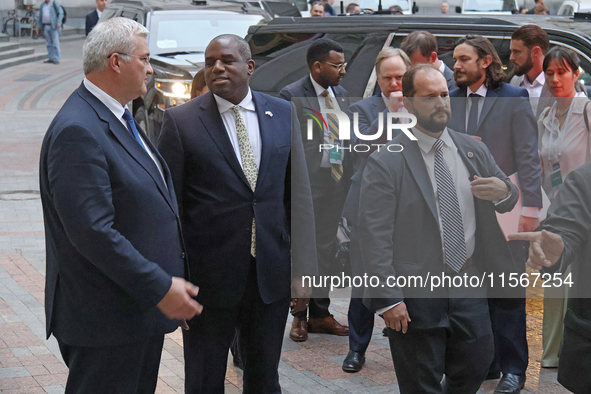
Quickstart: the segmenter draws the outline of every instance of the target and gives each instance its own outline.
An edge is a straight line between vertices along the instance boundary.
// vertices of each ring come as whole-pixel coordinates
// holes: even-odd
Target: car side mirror
[[[461,15],[462,11],[462,7],[460,6],[456,6],[455,11],[456,13],[460,13]]]
[[[412,14],[414,14],[418,13],[419,9],[419,8],[416,2],[413,2],[412,10]]]

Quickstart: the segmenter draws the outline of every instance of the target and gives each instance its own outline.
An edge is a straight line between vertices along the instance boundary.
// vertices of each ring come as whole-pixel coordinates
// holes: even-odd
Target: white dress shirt
[[[454,182],[462,217],[466,247],[466,256],[471,257],[475,248],[476,217],[475,212],[474,197],[471,191],[470,182],[470,174],[461,157],[456,146],[446,128],[439,138],[444,142],[443,151],[444,160],[448,166]],[[444,250],[443,232],[435,173],[435,151],[433,148],[436,139],[426,134],[415,128],[410,129],[415,136],[427,170],[432,186],[434,192],[439,226],[442,242],[442,247]],[[380,315],[399,304],[399,303],[377,310],[376,313]],[[446,253],[443,249],[443,257]]]
[[[541,95],[545,81],[545,73],[541,72],[532,83],[530,83],[526,73],[522,79],[518,86],[525,88],[528,91],[532,108],[534,114],[537,114],[538,100]]]
[[[97,9],[99,8],[96,9],[99,19],[101,17],[102,13],[103,12]]]
[[[477,99],[478,101],[478,119],[480,122],[480,116],[485,100],[486,95],[488,90],[484,83],[477,90],[473,92],[470,87],[467,88],[466,95],[467,98],[466,103],[466,114],[465,127],[468,134],[470,134],[468,130],[468,122],[470,111],[472,104],[472,100],[469,95],[473,93],[480,95],[482,97]]]
[[[128,128],[126,120],[122,118],[127,106],[123,107],[120,103],[86,78],[85,78],[83,82],[86,89],[104,104],[108,108],[130,133],[132,132]],[[163,171],[162,165],[156,155],[151,151],[143,137],[139,134],[141,140],[147,152],[157,167],[159,172],[161,175],[165,185],[167,186]]]
[[[238,105],[240,107],[239,111],[244,121],[251,145],[257,166],[260,168],[260,164],[262,147],[259,124],[254,102],[252,98],[252,93],[249,87],[247,95]],[[244,168],[240,151],[236,126],[236,120],[235,113],[230,109],[235,105],[230,102],[214,94],[214,97],[224,125],[236,156],[243,170]]]
[[[318,99],[320,109],[326,109],[326,101],[322,94],[324,90],[328,90],[329,95],[332,99],[334,105],[334,109],[341,110],[333,90],[330,86],[326,89],[317,83],[310,73],[309,77],[315,90],[316,95]],[[329,151],[324,148],[321,163],[321,167],[331,167],[331,164],[329,160]],[[329,130],[324,130],[324,135],[323,142],[329,140]]]

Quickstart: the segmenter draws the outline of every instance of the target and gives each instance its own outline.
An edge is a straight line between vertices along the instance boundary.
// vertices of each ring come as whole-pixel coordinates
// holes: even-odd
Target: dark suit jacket
[[[320,111],[317,94],[308,74],[297,81],[283,88],[279,93],[279,97],[289,101],[293,98],[295,106],[299,119],[309,175],[310,181],[314,190],[314,184],[316,180],[316,175],[321,166],[322,154],[319,150],[319,144],[324,143],[324,131],[314,121],[313,126],[313,140],[307,140],[307,118],[302,111],[304,107],[312,108],[316,111]],[[340,86],[333,86],[332,88],[336,97],[340,110],[346,113],[350,103],[347,90]],[[345,151],[343,162],[343,182],[348,189],[348,182],[353,173],[353,164],[351,156]]]
[[[458,87],[456,85],[455,83],[454,74],[453,70],[448,67],[444,62],[444,70],[443,74],[445,78],[447,83],[448,89],[450,92]]]
[[[197,300],[205,306],[230,308],[238,305],[244,292],[250,264],[251,223],[256,217],[256,260],[258,287],[263,301],[268,304],[289,297],[291,280],[290,239],[291,200],[306,200],[311,210],[311,199],[307,181],[301,140],[296,138],[292,149],[291,126],[291,105],[282,100],[254,91],[252,93],[258,118],[262,143],[262,154],[256,188],[252,191],[232,147],[212,93],[203,95],[185,104],[166,111],[158,146],[171,170],[177,196],[181,206],[181,214],[189,258],[192,282],[201,287]],[[304,223],[295,222],[301,218],[294,217],[294,228],[310,225],[312,230],[306,242],[311,246],[310,253],[301,257],[316,267],[313,222],[311,212]],[[292,196],[291,181],[304,186],[294,186],[293,191],[301,194]],[[301,245],[293,245],[301,251]]]
[[[565,179],[554,201],[549,208],[547,219],[542,223],[542,228],[554,233],[561,235],[564,243],[564,250],[560,260],[556,265],[546,270],[552,275],[557,268],[563,273],[569,265],[572,274],[569,278],[564,275],[560,278],[572,281],[572,287],[569,286],[569,295],[567,311],[564,319],[565,333],[559,364],[559,382],[571,391],[579,393],[588,392],[591,386],[591,379],[588,374],[578,375],[576,371],[587,371],[591,363],[591,355],[585,351],[591,342],[591,289],[589,285],[591,278],[591,266],[589,262],[591,251],[591,163],[587,163],[570,173]]]
[[[94,11],[86,15],[85,30],[86,36],[89,36],[88,35],[92,29],[97,23],[99,19],[98,13],[96,9]]]
[[[352,120],[354,112],[358,114],[358,124],[360,133],[366,135],[375,134],[379,127],[379,116],[384,112],[388,111],[381,93],[357,102],[353,104],[349,107],[349,116]],[[351,224],[358,225],[358,213],[359,197],[363,172],[369,156],[375,149],[368,152],[353,153],[353,161],[354,173],[351,179],[351,184],[343,210],[343,215]],[[387,133],[384,131],[379,141],[362,141],[354,137],[354,143],[362,143],[370,145],[373,144],[387,143]]]
[[[449,126],[457,131],[480,137],[490,151],[500,169],[506,174],[510,175],[517,172],[522,198],[522,205],[529,207],[542,207],[541,186],[541,171],[538,153],[538,142],[537,125],[529,102],[527,90],[505,83],[500,87],[493,90],[489,88],[480,116],[477,130],[466,130],[466,88],[458,88],[450,93],[453,116]]]
[[[363,260],[369,276],[376,275],[380,281],[379,286],[366,289],[370,299],[369,306],[373,311],[405,300],[414,327],[421,328],[435,327],[446,317],[448,290],[440,288],[433,290],[409,287],[402,289],[387,286],[387,276],[441,275],[444,265],[441,236],[432,184],[417,142],[409,140],[403,133],[392,140],[390,144],[401,144],[404,148],[400,154],[381,150],[371,155],[364,171],[359,208],[359,231]],[[449,130],[472,180],[474,175],[482,177],[497,177],[511,184],[511,197],[503,203],[495,206],[492,202],[474,198],[476,219],[476,244],[472,260],[481,272],[501,272],[513,270],[512,258],[504,236],[498,224],[495,212],[509,212],[519,199],[517,189],[495,163],[493,157],[483,143],[467,135]],[[420,298],[427,296],[434,299]]]
[[[591,250],[591,163],[587,163],[570,173],[566,178],[557,195],[556,199],[549,208],[547,218],[542,224],[542,228],[562,236],[565,246],[561,260],[556,265],[563,273],[569,265],[571,265],[573,286],[569,290],[568,310],[565,320],[565,325],[591,339],[591,290],[589,283],[591,276],[591,266],[588,262]]]
[[[155,164],[129,131],[97,98],[81,85],[69,98],[53,120],[43,141],[40,163],[40,188],[45,220],[47,264],[45,303],[48,336],[52,333],[66,344],[77,346],[108,346],[127,343],[151,336],[170,332],[178,328],[178,323],[167,319],[156,306],[168,291],[171,284],[171,276],[185,277],[186,267],[176,200],[168,168],[146,136],[142,137],[162,163],[166,186]]]

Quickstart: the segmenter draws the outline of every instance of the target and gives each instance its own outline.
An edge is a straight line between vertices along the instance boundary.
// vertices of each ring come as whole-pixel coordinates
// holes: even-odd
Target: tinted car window
[[[273,34],[257,34],[250,40],[250,44],[254,59],[257,65],[257,69],[251,79],[251,86],[256,90],[276,95],[282,88],[309,73],[306,58],[307,51],[314,39],[325,37],[336,41],[343,47],[346,60],[350,65],[342,82],[342,86],[356,86],[354,79],[358,82],[367,80],[371,71],[372,63],[375,58],[385,39],[385,35],[381,34],[379,39],[376,35],[354,34],[328,34],[306,33],[277,33]],[[370,59],[370,67],[363,67],[361,57],[365,60]],[[367,55],[359,56],[362,52]],[[366,75],[361,75],[362,70]],[[350,73],[351,70],[358,71]]]
[[[120,16],[126,18],[130,19],[143,24],[143,19],[140,15],[140,11],[134,10],[124,9]]]
[[[255,14],[251,15],[224,13],[213,10],[201,10],[197,12],[185,11],[181,12],[173,11],[160,11],[153,14],[150,27],[150,52],[155,55],[162,53],[184,51],[203,51],[212,39],[221,34],[235,34],[242,37],[246,35],[250,26],[259,23],[264,17]]]

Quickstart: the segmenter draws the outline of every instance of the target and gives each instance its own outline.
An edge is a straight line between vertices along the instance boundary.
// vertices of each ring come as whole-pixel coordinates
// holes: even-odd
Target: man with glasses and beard
[[[293,101],[300,120],[301,129],[313,201],[319,274],[322,276],[331,274],[331,254],[344,203],[350,184],[350,180],[353,170],[351,153],[338,148],[338,122],[335,117],[328,114],[324,115],[328,127],[321,128],[313,124],[312,139],[307,139],[307,119],[306,110],[310,108],[317,112],[326,109],[334,109],[346,112],[349,106],[348,91],[339,85],[346,72],[346,64],[343,48],[333,40],[323,38],[314,41],[307,50],[307,62],[310,74],[283,88],[279,93],[279,97]],[[308,340],[308,332],[345,336],[349,334],[348,327],[340,324],[329,311],[330,301],[328,287],[315,289],[307,309],[296,306],[290,336],[293,341],[299,342]],[[333,144],[333,150],[319,150],[320,144]]]
[[[486,144],[500,169],[507,175],[517,174],[521,195],[521,209],[518,226],[518,232],[534,231],[539,224],[539,211],[542,206],[540,161],[538,155],[538,140],[537,127],[526,89],[504,83],[505,76],[500,59],[492,43],[482,36],[468,35],[459,39],[454,50],[454,73],[457,89],[451,91],[453,117],[450,127],[478,138]],[[490,311],[495,343],[495,358],[488,379],[495,379],[504,374],[494,393],[519,393],[524,386],[528,359],[528,350],[526,334],[525,289],[505,289],[503,297],[511,296],[515,298],[490,298]],[[514,266],[510,272],[524,273],[527,256],[527,244],[519,241],[509,242],[513,258],[509,257]]]
[[[402,84],[405,106],[418,122],[411,130],[416,140],[411,140],[403,133],[389,143],[403,145],[403,151],[397,154],[384,148],[370,156],[363,177],[359,210],[360,245],[368,276],[377,276],[380,283],[367,289],[369,307],[383,317],[387,326],[392,356],[401,393],[476,393],[487,374],[493,355],[493,341],[485,288],[442,286],[424,291],[410,281],[395,287],[391,279],[434,276],[465,277],[482,276],[482,272],[496,272],[505,269],[511,255],[494,213],[510,211],[518,200],[518,191],[496,164],[493,157],[482,142],[447,128],[451,114],[446,80],[439,70],[430,65],[423,64],[411,68],[403,77]]]

